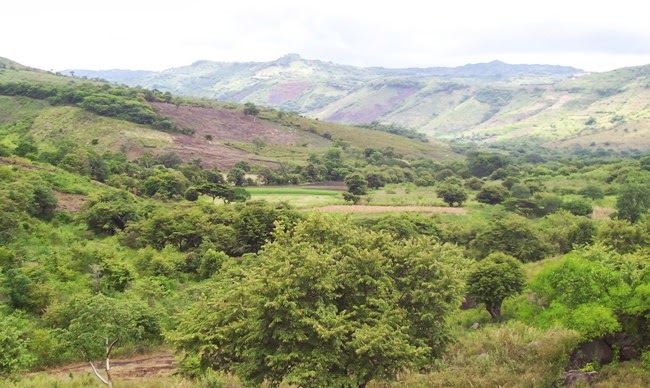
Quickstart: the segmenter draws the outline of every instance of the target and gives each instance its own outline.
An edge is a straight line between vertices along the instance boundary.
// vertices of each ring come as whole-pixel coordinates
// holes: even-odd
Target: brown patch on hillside
[[[371,106],[363,107],[353,110],[346,110],[338,111],[326,118],[326,120],[336,122],[359,123],[368,123],[376,120],[383,115],[389,112],[399,106],[411,95],[420,89],[416,87],[405,87],[396,90],[396,94],[387,98],[383,101],[380,101]]]
[[[270,104],[275,104],[279,105],[284,103],[295,99],[299,97],[305,89],[309,87],[309,84],[305,82],[289,81],[278,85],[270,91],[267,101]]]
[[[57,201],[56,211],[67,211],[72,213],[76,213],[80,210],[83,204],[89,197],[85,195],[75,194],[69,194],[53,191]]]
[[[232,168],[238,161],[245,160],[255,161],[250,153],[227,144],[231,142],[244,142],[249,143],[257,138],[262,139],[269,144],[275,144],[296,145],[301,143],[301,138],[297,130],[286,129],[277,127],[251,116],[245,116],[241,110],[232,110],[209,107],[183,105],[179,106],[163,103],[152,103],[158,113],[171,119],[180,127],[191,128],[196,132],[192,136],[177,134],[172,135],[173,139],[173,145],[165,147],[165,151],[173,151],[186,160],[198,158],[202,159],[204,167]],[[272,163],[263,162],[268,165]]]
[[[24,159],[17,157],[0,157],[0,164],[15,166],[25,169],[30,170],[39,170],[53,172],[55,171],[55,168],[47,166],[41,166],[32,164],[28,161]]]
[[[468,212],[463,208],[442,207],[424,206],[380,206],[358,205],[332,205],[323,207],[315,208],[308,210],[332,213],[368,213],[391,212],[412,212],[435,213],[443,213],[463,215]]]

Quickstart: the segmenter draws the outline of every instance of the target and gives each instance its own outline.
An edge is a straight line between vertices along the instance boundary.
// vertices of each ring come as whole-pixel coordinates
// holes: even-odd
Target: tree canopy
[[[199,357],[201,367],[233,372],[247,383],[293,384],[301,386],[362,386],[374,378],[391,379],[401,370],[423,367],[432,357],[440,356],[450,338],[446,318],[458,304],[463,289],[462,272],[466,262],[458,248],[425,239],[396,242],[387,234],[369,232],[346,223],[315,214],[296,226],[292,233],[281,228],[276,229],[275,240],[263,247],[258,256],[243,263],[229,262],[227,275],[221,276],[210,285],[206,296],[183,312],[176,330],[170,334],[170,339],[190,357]]]

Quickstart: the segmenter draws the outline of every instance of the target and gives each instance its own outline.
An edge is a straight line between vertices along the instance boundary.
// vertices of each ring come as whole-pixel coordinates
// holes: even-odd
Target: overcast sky
[[[297,53],[306,58],[360,66],[410,67],[452,66],[497,60],[513,63],[537,63],[567,65],[591,71],[603,71],[626,66],[650,64],[650,6],[639,0],[593,1],[549,0],[534,1],[518,0],[374,1],[336,0],[304,1],[288,0],[247,1],[189,0],[84,0],[13,0],[3,2],[0,26],[0,55],[26,65],[48,70],[79,69],[136,69],[157,70],[186,65],[199,60],[228,61],[269,61],[288,53]]]

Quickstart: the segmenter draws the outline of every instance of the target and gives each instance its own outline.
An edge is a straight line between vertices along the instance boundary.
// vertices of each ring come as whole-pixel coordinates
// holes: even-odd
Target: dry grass
[[[358,205],[332,205],[317,208],[313,208],[309,210],[331,213],[374,213],[397,212],[409,212],[432,213],[444,213],[462,215],[466,214],[468,212],[463,208],[440,207],[426,206],[380,206]]]
[[[593,212],[591,218],[595,220],[599,220],[608,219],[611,214],[615,212],[615,209],[608,208],[595,206],[593,209]]]
[[[406,375],[393,385],[402,387],[526,387],[549,386],[562,375],[563,368],[570,352],[578,341],[578,334],[565,329],[554,329],[542,330],[533,328],[517,322],[494,326],[470,332],[463,336],[451,348],[442,361],[438,371],[427,374],[414,374]]]

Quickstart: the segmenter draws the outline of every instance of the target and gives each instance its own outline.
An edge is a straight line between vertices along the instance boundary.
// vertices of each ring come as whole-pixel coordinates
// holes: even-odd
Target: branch
[[[94,365],[92,361],[88,361],[90,364],[92,368],[94,373],[99,380],[106,385],[109,385],[109,382],[101,376]]]
[[[121,339],[118,335],[110,344],[109,346],[108,341],[108,337],[106,340],[107,347],[106,348],[106,358],[105,369],[107,376],[108,381],[107,385],[112,386],[112,377],[110,373],[110,356],[112,349],[116,343]]]

